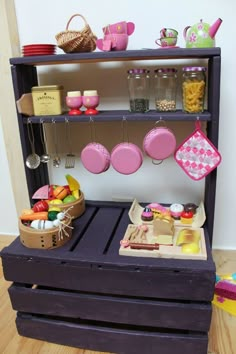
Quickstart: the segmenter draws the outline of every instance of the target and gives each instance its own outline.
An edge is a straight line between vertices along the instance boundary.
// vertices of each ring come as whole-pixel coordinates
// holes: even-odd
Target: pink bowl
[[[172,154],[174,153],[176,146],[176,139],[172,131],[169,129],[165,127],[157,127],[148,132],[144,138],[143,145],[143,149],[148,156],[155,160],[163,160],[167,158]]]
[[[110,166],[110,155],[107,149],[102,145],[98,143],[94,142],[93,142],[89,144],[82,150],[81,155],[81,161],[84,167],[90,172],[95,174],[99,174],[106,171]]]
[[[114,147],[111,153],[111,163],[114,169],[118,172],[122,174],[128,175],[134,173],[141,167],[143,160],[143,156],[141,151],[138,146],[134,144],[126,142],[118,144]]]

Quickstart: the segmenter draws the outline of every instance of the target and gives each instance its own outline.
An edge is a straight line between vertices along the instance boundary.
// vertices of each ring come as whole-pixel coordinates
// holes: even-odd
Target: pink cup
[[[104,42],[108,41],[108,42],[110,41],[111,46],[111,50],[117,51],[126,50],[128,43],[128,38],[129,38],[127,34],[108,34],[104,36]]]
[[[130,22],[122,21],[114,24],[110,24],[104,27],[103,30],[104,35],[111,34],[124,34],[131,35],[134,31],[135,27],[134,23]]]

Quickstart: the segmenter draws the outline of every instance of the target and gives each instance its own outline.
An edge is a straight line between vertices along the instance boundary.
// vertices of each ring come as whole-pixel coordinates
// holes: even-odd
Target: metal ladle
[[[27,131],[29,140],[31,147],[31,154],[27,156],[26,161],[26,166],[30,169],[37,169],[40,164],[40,156],[35,153],[34,136],[33,128],[31,120],[28,120],[27,125]]]
[[[40,161],[43,163],[47,163],[49,162],[51,157],[50,156],[46,151],[47,142],[46,137],[46,132],[44,128],[43,121],[44,120],[41,120],[40,133],[40,137],[43,148],[43,153],[40,157]]]

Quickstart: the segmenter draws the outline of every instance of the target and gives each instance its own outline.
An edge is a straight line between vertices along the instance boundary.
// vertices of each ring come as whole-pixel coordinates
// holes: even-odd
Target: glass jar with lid
[[[177,80],[177,70],[174,68],[160,68],[156,70],[155,71],[154,81],[155,101],[155,106],[157,111],[175,111],[176,109],[176,102]]]
[[[128,76],[127,76],[129,96],[130,107],[130,111],[132,112],[136,112],[143,113],[149,111],[150,87],[150,81],[149,70],[145,69],[131,69],[129,70],[128,71]]]
[[[204,111],[204,103],[206,87],[206,67],[184,67],[183,70],[182,91],[183,99],[183,110],[188,113],[200,113]]]

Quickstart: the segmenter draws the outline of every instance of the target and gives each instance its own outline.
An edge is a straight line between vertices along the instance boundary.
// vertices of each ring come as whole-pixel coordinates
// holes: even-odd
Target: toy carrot
[[[48,218],[48,212],[34,212],[36,213],[28,214],[23,214],[20,216],[20,220],[24,221],[41,220],[47,220]]]

